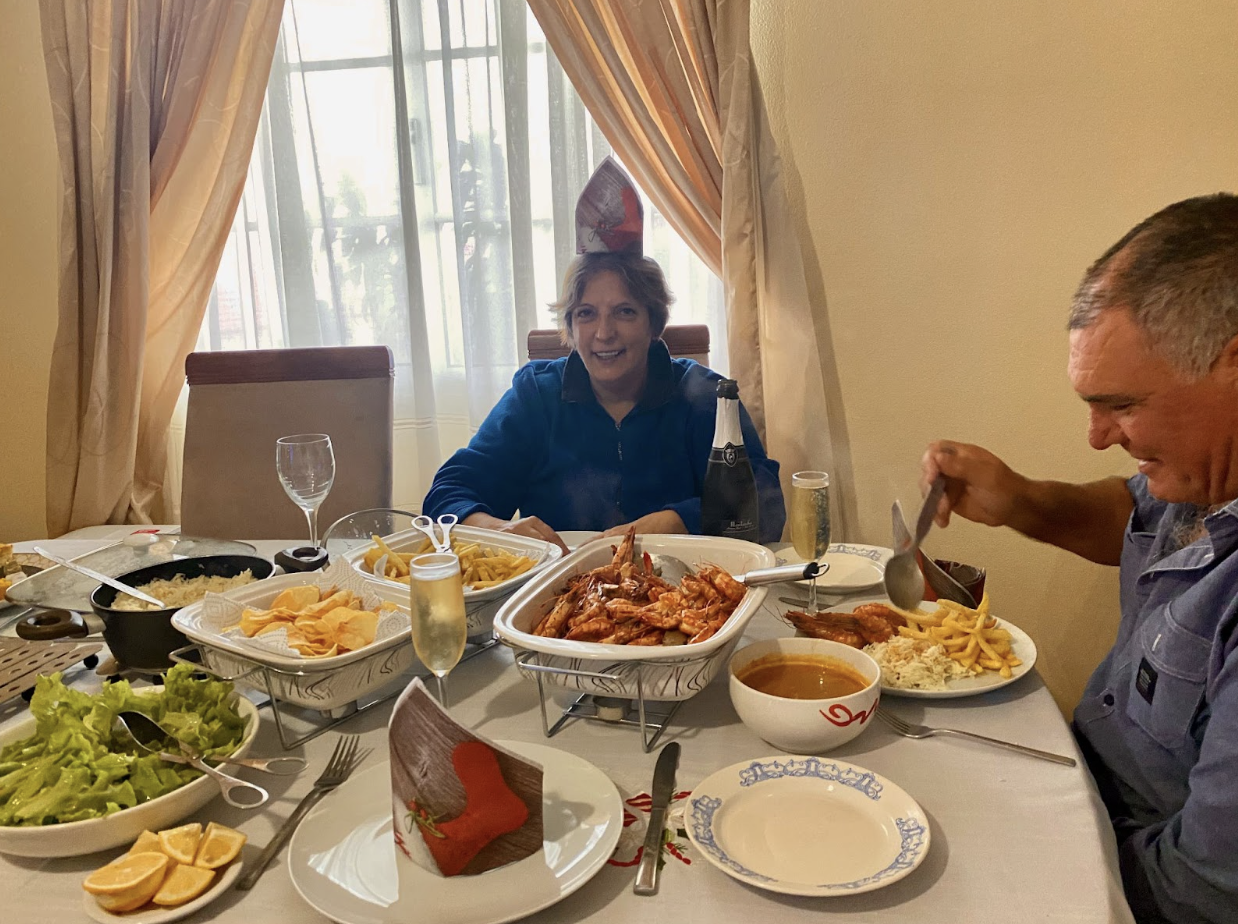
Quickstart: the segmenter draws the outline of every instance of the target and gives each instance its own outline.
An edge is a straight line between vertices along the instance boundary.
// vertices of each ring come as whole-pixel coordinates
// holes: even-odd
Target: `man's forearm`
[[[1008,525],[1027,536],[1062,548],[1099,564],[1119,565],[1124,534],[1134,503],[1123,478],[1111,477],[1099,481],[1082,484],[1026,480]]]

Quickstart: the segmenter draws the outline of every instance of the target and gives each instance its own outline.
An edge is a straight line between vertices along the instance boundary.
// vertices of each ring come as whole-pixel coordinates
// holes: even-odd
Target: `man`
[[[1219,194],[1173,204],[1135,227],[1088,269],[1071,309],[1069,378],[1090,409],[1089,444],[1098,450],[1117,444],[1138,461],[1138,475],[1078,485],[1026,479],[980,447],[941,441],[930,445],[922,461],[924,485],[943,473],[948,485],[936,519],[944,527],[953,513],[981,523],[1007,527],[1104,564],[1120,564],[1121,622],[1115,644],[1091,678],[1074,717],[1074,729],[1114,823],[1126,895],[1139,922],[1238,922],[1238,563],[1238,196]]]

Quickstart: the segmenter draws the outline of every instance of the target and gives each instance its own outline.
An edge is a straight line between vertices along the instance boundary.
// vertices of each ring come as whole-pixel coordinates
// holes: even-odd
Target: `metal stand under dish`
[[[554,737],[569,720],[579,719],[613,725],[639,727],[645,752],[651,752],[684,701],[646,700],[641,669],[644,662],[627,662],[637,666],[636,678],[637,696],[633,699],[584,692],[562,711],[560,717],[551,725],[547,705],[547,693],[543,679],[545,675],[569,677],[588,682],[621,683],[625,678],[615,674],[582,670],[541,664],[539,652],[516,649],[515,660],[518,668],[534,673],[537,682],[543,730],[546,737]]]
[[[268,698],[282,747],[290,750],[308,742],[357,715],[394,698],[407,686],[409,671],[397,676],[389,682],[343,705],[332,709],[319,710],[284,701],[273,693],[282,687],[277,678],[298,678],[313,677],[313,672],[287,669],[266,664],[230,651],[226,652],[229,659],[242,665],[239,670],[227,672],[214,669],[206,663],[202,652],[210,647],[195,643],[170,652],[171,659],[210,674],[221,680],[237,683],[265,694]],[[461,663],[499,644],[495,636],[468,639]],[[311,727],[307,733],[296,732],[292,727],[292,720]],[[384,657],[386,652],[375,652],[374,658]]]

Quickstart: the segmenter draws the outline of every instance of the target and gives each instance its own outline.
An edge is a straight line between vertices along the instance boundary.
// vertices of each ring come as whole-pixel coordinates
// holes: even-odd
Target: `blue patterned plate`
[[[686,817],[688,836],[707,860],[727,874],[749,885],[786,894],[813,896],[850,895],[877,889],[905,877],[924,860],[930,845],[930,829],[923,809],[903,790],[883,777],[856,765],[825,758],[781,755],[742,762],[713,773],[693,790]]]

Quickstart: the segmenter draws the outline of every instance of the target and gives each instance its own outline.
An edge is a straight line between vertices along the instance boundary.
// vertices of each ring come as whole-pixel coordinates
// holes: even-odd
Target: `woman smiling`
[[[564,342],[574,349],[566,359],[530,362],[516,373],[511,386],[467,446],[453,455],[439,470],[422,508],[431,517],[454,512],[464,523],[543,538],[562,545],[556,530],[623,531],[633,523],[640,533],[699,533],[701,492],[713,434],[718,374],[689,359],[672,359],[660,337],[668,319],[672,299],[658,263],[641,255],[640,202],[627,176],[608,157],[589,182],[577,208],[578,250],[554,308]],[[777,541],[786,517],[776,462],[768,458],[748,414],[741,407],[741,428],[758,487],[761,541]]]

